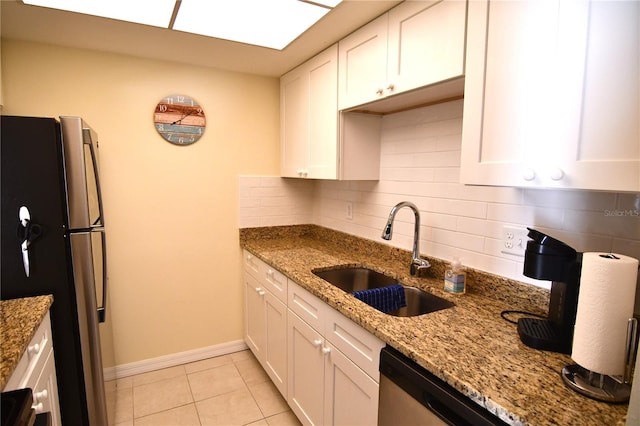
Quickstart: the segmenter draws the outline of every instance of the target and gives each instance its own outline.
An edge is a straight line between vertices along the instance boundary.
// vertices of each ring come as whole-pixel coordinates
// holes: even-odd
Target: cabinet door
[[[388,46],[388,84],[393,85],[393,92],[398,93],[458,77],[464,75],[465,35],[466,27],[466,2],[457,0],[453,1],[437,1],[406,2],[392,9],[389,13]]]
[[[547,166],[558,162],[559,150],[550,151],[547,146],[550,134],[547,111],[558,95],[549,93],[554,67],[558,5],[551,1],[540,2],[534,0],[521,2],[475,1],[469,3],[469,19],[465,89],[461,177],[463,183],[499,185],[533,185],[535,177],[534,165],[528,162],[537,152],[545,152]]]
[[[387,45],[388,15],[384,14],[339,42],[338,53],[339,72],[338,87],[339,94],[338,103],[340,110],[367,103],[387,95],[387,79],[386,75],[387,61]]]
[[[281,176],[292,177],[331,179],[337,179],[338,114],[337,105],[337,45],[334,45],[288,73],[281,78]]]
[[[479,1],[469,2],[469,16],[461,170],[461,183],[475,184],[627,191],[640,191],[640,136],[637,120],[639,113],[639,2],[614,2],[557,0],[519,2]]]
[[[308,155],[308,143],[309,93],[308,74],[303,67],[298,67],[281,77],[280,89],[281,153],[281,177],[301,177],[306,171],[306,163]]]
[[[309,86],[309,116],[307,169],[309,178],[324,179],[337,179],[337,158],[338,135],[337,76],[338,70],[337,44],[321,53],[307,63]]]
[[[331,344],[326,343],[324,348],[325,358],[325,413],[324,418],[325,424],[338,425],[376,425],[378,414],[378,401],[379,385]]]
[[[37,383],[33,389],[33,395],[34,403],[33,407],[35,410],[36,414],[48,412],[51,416],[51,426],[57,426],[61,425],[60,411],[59,407],[57,383],[55,372],[55,366],[53,350],[50,349],[48,356],[41,373],[38,379]]]
[[[253,276],[245,272],[244,274],[245,292],[245,341],[260,363],[264,363],[265,327],[264,302],[265,291]]]
[[[638,124],[640,115],[640,1],[591,1],[589,13],[589,32],[586,50],[586,60],[582,106],[576,124],[575,135],[567,149],[570,156],[564,166],[567,177],[572,187],[590,189],[640,192],[640,128]],[[565,82],[572,76],[566,75]]]
[[[264,298],[265,328],[264,361],[263,367],[285,399],[287,398],[287,310],[286,305],[276,298],[271,292],[267,291]]]
[[[324,399],[324,358],[322,351],[324,340],[319,333],[289,310],[288,315],[288,404],[301,422],[306,425],[324,425],[323,413]]]

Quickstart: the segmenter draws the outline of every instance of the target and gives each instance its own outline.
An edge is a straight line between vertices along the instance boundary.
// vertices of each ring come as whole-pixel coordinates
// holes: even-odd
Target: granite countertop
[[[433,264],[425,277],[416,278],[409,275],[410,252],[313,225],[240,229],[240,245],[320,298],[328,304],[416,362],[509,424],[524,425],[610,425],[623,424],[629,404],[609,404],[587,398],[566,387],[560,375],[562,368],[574,362],[568,355],[533,349],[520,342],[515,325],[500,318],[503,310],[522,310],[542,314],[548,311],[549,291],[528,284],[518,283],[498,276],[467,269],[467,294],[455,295],[443,291],[443,277],[447,265],[438,259],[428,259]],[[313,274],[313,270],[334,268],[338,266],[363,266],[394,277],[403,284],[418,287],[456,303],[453,308],[415,317],[395,317],[379,312]]]
[[[4,388],[19,362],[22,356],[53,302],[53,296],[48,295],[7,300],[0,300],[0,390]]]

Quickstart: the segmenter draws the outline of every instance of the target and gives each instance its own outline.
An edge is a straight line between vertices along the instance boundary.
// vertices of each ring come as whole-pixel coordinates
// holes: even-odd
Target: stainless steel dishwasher
[[[507,425],[505,423],[435,376],[393,348],[387,346],[381,350],[380,363],[380,390],[378,416],[378,426],[417,425],[425,426],[448,425],[462,426]]]

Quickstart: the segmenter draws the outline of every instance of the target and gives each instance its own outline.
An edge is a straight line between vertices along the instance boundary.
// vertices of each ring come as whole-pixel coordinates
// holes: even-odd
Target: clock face
[[[159,134],[166,140],[171,143],[178,145],[188,145],[193,143],[200,139],[204,132],[206,125],[206,121],[204,112],[201,106],[191,97],[180,95],[171,95],[164,98],[157,104],[154,115],[154,120],[155,126]]]

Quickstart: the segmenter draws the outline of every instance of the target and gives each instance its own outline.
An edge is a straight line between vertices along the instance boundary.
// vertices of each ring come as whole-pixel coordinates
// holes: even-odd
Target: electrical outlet
[[[351,202],[346,202],[345,205],[345,219],[349,220],[353,220],[353,203]]]
[[[523,257],[525,252],[528,239],[528,231],[526,228],[522,228],[510,226],[504,226],[502,234],[502,245],[501,252],[512,256]]]

